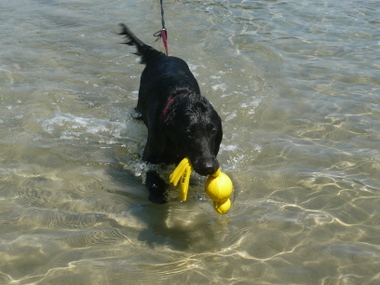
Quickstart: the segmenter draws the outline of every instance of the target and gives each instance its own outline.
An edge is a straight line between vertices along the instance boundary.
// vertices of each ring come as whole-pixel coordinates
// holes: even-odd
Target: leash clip
[[[169,55],[168,48],[168,40],[167,31],[163,26],[163,28],[152,35],[157,38],[156,39],[155,41],[157,41],[162,38],[164,47],[165,47],[166,55]]]

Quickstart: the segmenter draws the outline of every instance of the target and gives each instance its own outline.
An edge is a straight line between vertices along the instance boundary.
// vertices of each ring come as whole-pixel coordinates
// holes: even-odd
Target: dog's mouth
[[[207,176],[213,174],[218,170],[219,166],[219,164],[216,158],[214,157],[210,157],[208,158],[202,158],[196,159],[193,161],[192,159],[191,161],[195,171],[196,172],[201,175],[203,176]]]

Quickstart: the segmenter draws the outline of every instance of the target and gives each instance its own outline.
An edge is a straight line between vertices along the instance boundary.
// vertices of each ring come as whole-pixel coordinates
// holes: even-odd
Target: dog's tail
[[[128,29],[126,25],[121,23],[120,25],[122,28],[122,32],[119,33],[119,35],[123,35],[127,38],[127,42],[123,43],[131,46],[136,46],[137,50],[136,55],[141,56],[141,62],[142,64],[146,64],[150,62],[153,59],[159,56],[165,56],[165,54],[144,43],[139,39]]]

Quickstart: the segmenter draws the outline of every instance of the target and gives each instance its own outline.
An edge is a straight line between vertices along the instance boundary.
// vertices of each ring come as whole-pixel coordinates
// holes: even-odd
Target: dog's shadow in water
[[[118,162],[109,166],[108,173],[114,181],[120,184],[121,189],[127,189],[124,191],[114,191],[130,201],[127,202],[137,204],[134,210],[130,211],[147,227],[142,230],[138,236],[138,240],[146,242],[149,247],[154,248],[159,245],[168,246],[173,249],[177,250],[194,252],[217,251],[219,247],[216,237],[216,233],[220,231],[221,223],[215,222],[213,212],[206,212],[206,210],[196,205],[191,198],[184,202],[177,200],[171,201],[164,204],[154,203],[148,200],[148,190],[144,186],[140,177],[135,177],[133,173],[127,170]],[[137,194],[130,192],[131,186],[146,192]]]

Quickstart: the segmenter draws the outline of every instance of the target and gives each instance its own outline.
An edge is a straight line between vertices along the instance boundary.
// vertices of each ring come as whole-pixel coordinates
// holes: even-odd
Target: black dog
[[[140,113],[148,131],[148,136],[142,159],[152,163],[178,164],[183,158],[188,157],[196,172],[205,176],[212,174],[220,167],[216,158],[222,138],[222,125],[220,117],[206,98],[200,95],[199,85],[184,60],[176,57],[168,56],[145,44],[134,35],[125,25],[121,24],[123,30],[120,34],[126,36],[128,45],[133,45],[137,47],[137,55],[141,56],[141,63],[147,64],[141,76],[138,102],[136,110]]]

